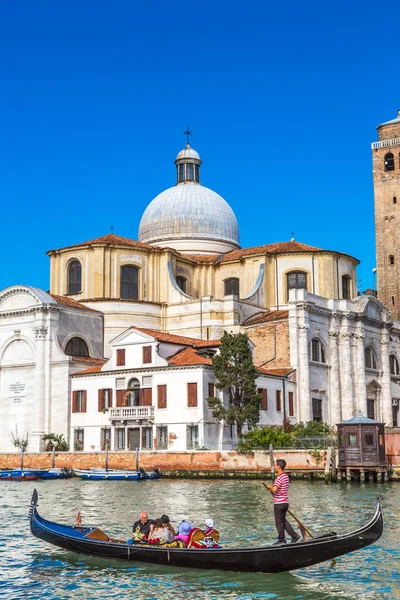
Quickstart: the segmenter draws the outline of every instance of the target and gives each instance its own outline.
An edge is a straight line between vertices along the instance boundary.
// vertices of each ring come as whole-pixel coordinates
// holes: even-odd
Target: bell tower
[[[376,245],[376,260],[378,288],[378,297],[388,308],[392,312],[395,319],[400,319],[400,182],[400,109],[397,118],[379,125],[377,129],[378,133],[378,142],[372,143],[375,219]]]

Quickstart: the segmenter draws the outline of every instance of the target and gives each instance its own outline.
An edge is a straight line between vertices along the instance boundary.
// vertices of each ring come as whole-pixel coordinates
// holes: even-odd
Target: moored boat
[[[30,510],[30,528],[34,536],[56,546],[72,551],[107,558],[116,558],[133,561],[162,564],[170,566],[241,571],[253,571],[271,573],[289,571],[317,564],[363,548],[375,542],[382,535],[383,521],[381,506],[379,500],[373,517],[367,524],[348,533],[338,534],[333,532],[294,544],[243,548],[214,548],[192,549],[142,543],[132,544],[111,538],[96,527],[74,527],[51,522],[40,516],[37,510],[38,496],[36,489],[32,496]]]
[[[146,472],[141,468],[137,470],[122,470],[98,468],[92,468],[88,469],[73,469],[74,474],[82,479],[95,481],[98,480],[134,480],[153,479],[157,479],[161,476],[159,470],[155,468],[152,472]]]
[[[41,474],[32,470],[22,469],[5,469],[0,471],[0,481],[35,481],[41,479]]]
[[[40,473],[40,478],[45,480],[50,479],[65,479],[71,477],[72,474],[71,471],[65,468],[58,468],[54,467],[47,469],[30,469],[34,472]]]

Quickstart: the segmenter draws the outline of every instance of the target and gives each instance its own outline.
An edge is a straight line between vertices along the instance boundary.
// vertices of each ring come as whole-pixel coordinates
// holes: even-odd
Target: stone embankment
[[[151,470],[155,466],[160,469],[165,477],[188,478],[269,478],[271,473],[270,452],[262,451],[256,451],[250,454],[244,454],[233,451],[207,451],[167,452],[159,451],[157,452],[139,452],[139,465],[146,470]],[[293,478],[324,478],[325,451],[316,452],[305,450],[275,450],[275,460],[282,457],[287,463],[287,470]],[[76,468],[105,467],[105,452],[62,452],[55,455],[55,467]],[[108,452],[108,468],[113,469],[136,469],[136,452]],[[50,468],[52,464],[52,453],[24,453],[24,468]],[[6,468],[19,467],[21,462],[21,453],[0,453],[0,468]]]

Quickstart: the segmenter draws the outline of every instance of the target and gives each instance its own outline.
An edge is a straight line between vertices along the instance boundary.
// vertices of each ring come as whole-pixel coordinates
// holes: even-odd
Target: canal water
[[[330,531],[349,531],[367,522],[374,512],[377,494],[381,495],[386,528],[382,537],[375,545],[339,559],[335,568],[326,563],[291,573],[271,574],[210,571],[128,563],[91,557],[58,549],[31,536],[27,516],[30,499],[34,486],[39,490],[39,512],[51,520],[72,524],[79,510],[84,525],[97,525],[113,536],[130,537],[131,526],[142,510],[146,510],[151,518],[166,513],[175,525],[184,517],[201,526],[206,518],[213,518],[224,546],[260,545],[275,541],[271,498],[259,481],[166,480],[135,482],[86,482],[74,478],[70,480],[35,482],[0,482],[0,599],[126,599],[236,599],[244,600],[263,599],[379,599],[400,598],[399,545],[400,485],[348,484],[326,485],[321,482],[292,482],[291,487],[291,508],[315,534]]]

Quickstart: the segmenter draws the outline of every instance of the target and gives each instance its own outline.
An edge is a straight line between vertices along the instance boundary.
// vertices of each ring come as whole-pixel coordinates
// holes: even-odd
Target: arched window
[[[389,263],[390,265],[394,265],[395,263],[395,259],[394,255],[390,255],[389,258]]]
[[[321,342],[317,337],[311,340],[309,348],[309,357],[311,361],[321,363],[326,363],[326,358],[325,351],[324,347]]]
[[[367,347],[366,349],[365,347],[365,364],[366,368],[377,370],[377,363],[375,354],[371,347]]]
[[[287,274],[287,298],[289,301],[289,293],[291,289],[307,289],[307,274],[303,272],[298,272],[294,271],[296,272],[291,272]]]
[[[89,357],[89,352],[88,347],[85,341],[78,337],[73,337],[67,342],[65,349],[65,354],[72,356]]]
[[[81,293],[81,265],[79,261],[75,260],[69,263],[68,270],[68,276],[67,293],[72,294]]]
[[[177,276],[176,279],[177,284],[180,289],[185,293],[187,293],[187,280],[185,277],[181,276]]]
[[[140,404],[140,383],[138,379],[134,378],[129,381],[128,386],[127,402],[127,406],[139,406]]]
[[[395,303],[395,297],[393,296],[391,296],[391,302],[393,306]]]
[[[350,300],[352,295],[351,288],[351,280],[350,276],[346,275],[345,275],[343,276],[342,277],[342,295],[343,299],[347,299]]]
[[[393,204],[396,204],[397,202],[397,197],[395,196],[393,196]]]
[[[138,281],[139,279],[138,274],[139,270],[136,266],[127,265],[121,267],[120,294],[120,299],[125,299],[138,300],[139,296],[138,291]]]
[[[390,171],[394,170],[395,167],[394,156],[392,153],[387,153],[384,158],[384,170],[386,171]]]
[[[399,375],[400,373],[399,364],[397,359],[395,355],[390,355],[389,359],[390,365],[390,374],[395,375]]]
[[[239,296],[239,279],[237,278],[229,278],[225,280],[224,281],[224,295],[234,295]]]

